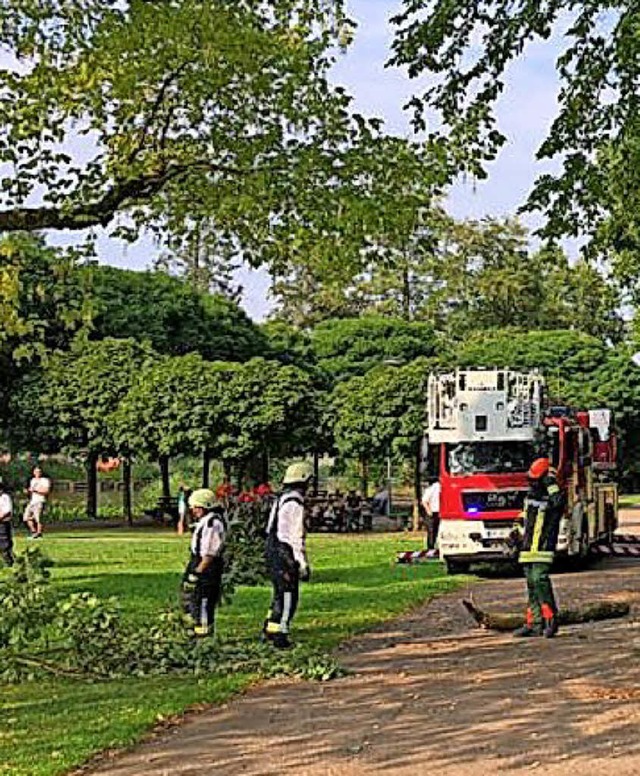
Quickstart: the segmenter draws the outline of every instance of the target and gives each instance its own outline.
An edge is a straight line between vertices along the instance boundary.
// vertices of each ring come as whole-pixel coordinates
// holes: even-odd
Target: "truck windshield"
[[[486,473],[501,474],[515,472],[526,472],[534,458],[534,445],[529,442],[511,442],[476,442],[453,444],[447,445],[447,466],[450,474],[456,476],[470,475],[480,473]]]

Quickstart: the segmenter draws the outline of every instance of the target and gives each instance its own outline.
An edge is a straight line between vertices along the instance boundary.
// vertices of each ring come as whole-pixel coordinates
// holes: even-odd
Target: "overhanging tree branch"
[[[107,226],[121,209],[132,203],[148,200],[158,193],[169,183],[198,169],[234,175],[246,175],[249,171],[210,163],[203,160],[188,164],[170,165],[161,171],[136,177],[115,183],[101,198],[93,202],[76,205],[70,208],[45,206],[30,208],[15,208],[7,210],[0,210],[0,232],[10,232],[21,231],[30,232],[48,229],[58,229],[79,230],[95,226]]]

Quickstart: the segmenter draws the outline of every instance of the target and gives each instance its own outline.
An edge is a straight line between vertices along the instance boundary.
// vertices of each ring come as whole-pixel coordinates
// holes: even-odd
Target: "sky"
[[[488,167],[489,179],[481,182],[461,181],[453,187],[446,201],[447,210],[457,218],[499,217],[513,214],[524,201],[536,177],[550,167],[535,162],[535,152],[544,138],[555,114],[558,85],[554,64],[560,41],[552,39],[549,43],[532,45],[525,57],[510,68],[507,89],[498,106],[499,126],[509,140],[497,160]],[[421,85],[409,79],[400,70],[384,68],[394,33],[388,19],[400,10],[400,0],[348,0],[349,13],[358,23],[354,44],[337,62],[333,75],[335,82],[346,87],[355,99],[355,109],[365,115],[384,117],[388,132],[407,137],[411,135],[409,116],[402,108],[412,94],[419,93]],[[98,241],[100,261],[122,267],[143,270],[151,265],[155,252],[150,240],[142,240],[133,246],[102,236]],[[243,306],[254,319],[263,320],[269,312],[273,304],[268,298],[269,279],[264,271],[240,271],[239,279],[245,289]],[[536,221],[530,217],[523,219],[528,226],[535,227]],[[69,242],[61,236],[60,241]]]

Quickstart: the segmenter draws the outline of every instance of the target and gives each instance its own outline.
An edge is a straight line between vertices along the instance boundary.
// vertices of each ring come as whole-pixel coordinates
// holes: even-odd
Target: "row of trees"
[[[180,454],[203,454],[205,485],[211,457],[222,460],[229,474],[233,468],[239,477],[252,462],[268,460],[270,456],[291,455],[309,446],[312,430],[317,422],[317,406],[312,377],[295,366],[282,366],[278,362],[253,359],[245,363],[209,362],[197,354],[164,356],[133,340],[106,339],[97,343],[83,343],[64,353],[53,354],[44,368],[26,377],[11,399],[12,423],[9,435],[16,446],[22,449],[71,452],[85,456],[90,487],[87,508],[90,517],[96,514],[96,463],[101,454],[121,455],[127,463],[140,456],[161,462],[164,496],[169,496],[169,459]],[[125,488],[125,511],[130,516],[129,487]],[[129,477],[129,468],[125,466],[124,477]]]
[[[95,463],[101,454],[121,455],[126,462],[142,457],[160,462],[164,494],[169,496],[169,462],[172,456],[187,454],[203,456],[203,481],[206,485],[211,459],[221,460],[227,473],[241,479],[246,472],[258,480],[269,476],[269,460],[327,452],[360,464],[364,490],[369,486],[369,466],[389,457],[396,462],[412,462],[417,491],[420,487],[420,444],[424,428],[425,386],[429,371],[458,365],[507,366],[518,369],[541,368],[545,373],[552,398],[579,406],[609,406],[616,413],[627,458],[627,474],[631,478],[638,476],[640,417],[640,371],[632,363],[626,346],[611,347],[588,335],[565,331],[523,333],[504,330],[477,336],[461,345],[416,357],[413,342],[390,363],[383,338],[369,340],[380,347],[358,362],[360,369],[344,370],[340,358],[315,359],[302,366],[255,358],[243,363],[204,360],[200,355],[166,356],[136,341],[111,339],[77,344],[69,351],[52,355],[44,368],[26,377],[12,396],[10,437],[17,447],[50,451],[64,450],[85,455],[89,479],[88,514],[96,514]],[[342,320],[339,325],[363,336],[369,327],[375,332],[379,319]],[[388,330],[407,328],[406,322],[383,319]],[[125,513],[131,515],[128,486],[125,490]],[[358,356],[357,335],[352,341],[354,361]],[[314,350],[307,342],[307,354]]]

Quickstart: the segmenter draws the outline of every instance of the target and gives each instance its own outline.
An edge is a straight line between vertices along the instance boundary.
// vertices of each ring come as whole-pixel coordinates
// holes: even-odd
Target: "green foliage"
[[[273,320],[260,325],[261,332],[266,337],[270,356],[284,364],[294,365],[309,371],[316,365],[316,359],[309,334],[305,331],[298,328],[282,320]]]
[[[379,460],[390,454],[401,459],[415,456],[416,446],[424,433],[426,404],[425,400],[426,382],[432,362],[427,359],[418,359],[410,364],[400,367],[377,367],[363,376],[354,377],[337,385],[333,395],[333,411],[335,419],[335,438],[337,448],[342,456],[366,460]]]
[[[386,361],[409,362],[421,356],[432,356],[436,348],[436,340],[433,329],[429,324],[408,322],[403,320],[370,315],[355,319],[334,320],[323,322],[312,330],[312,343],[319,367],[327,373],[333,381],[343,380],[353,376],[364,374],[374,367],[382,365]]]
[[[267,501],[249,503],[234,503],[227,512],[226,518],[228,523],[225,541],[225,571],[223,579],[223,597],[229,601],[239,585],[254,586],[265,582],[267,576],[265,556],[266,542],[265,543],[266,530],[271,502]]]
[[[91,283],[76,271],[79,255],[46,247],[43,239],[37,236],[18,234],[0,236],[0,355],[17,363],[30,360],[43,361],[51,351],[68,347],[74,335],[86,325],[91,311],[87,295]]]
[[[458,338],[483,330],[516,327],[523,331],[536,330],[573,329],[605,339],[619,340],[624,332],[619,312],[620,298],[614,287],[593,267],[582,260],[572,265],[563,250],[548,248],[532,253],[528,246],[528,234],[519,222],[514,220],[496,221],[489,219],[481,222],[462,222],[451,226],[436,276],[440,277],[440,286],[427,303],[437,313],[436,325]]]
[[[440,221],[445,217],[435,201],[450,177],[437,142],[421,143],[375,134],[367,135],[362,126],[358,143],[343,152],[335,153],[334,170],[339,177],[320,193],[311,188],[299,192],[297,201],[310,202],[323,219],[320,235],[300,233],[299,244],[291,243],[283,267],[278,267],[273,288],[279,316],[298,326],[308,327],[332,318],[354,318],[366,311],[384,312],[408,320],[415,316],[422,301],[424,282],[413,269],[433,253],[433,244],[438,240]],[[391,279],[392,289],[380,288],[379,278]]]
[[[155,457],[208,450],[212,456],[231,462],[244,464],[253,456],[269,451],[275,454],[283,454],[309,446],[316,418],[316,389],[310,376],[295,366],[282,366],[277,362],[255,359],[242,364],[220,362],[208,363],[195,354],[182,357],[166,358],[150,364],[138,373],[136,383],[118,407],[111,420],[118,448]]]
[[[46,626],[49,621],[53,605],[51,596],[47,588],[47,584],[50,574],[49,569],[52,564],[38,549],[33,547],[27,549],[24,554],[16,557],[15,565],[11,568],[11,579],[0,588],[0,605],[3,615],[0,625],[0,651],[5,650],[19,651],[28,643],[42,639],[46,632]]]
[[[329,271],[318,272],[307,260],[300,265],[295,283],[275,284],[274,291],[280,305],[278,315],[300,326],[332,318],[356,318],[359,314],[428,323],[447,340],[464,338],[476,330],[511,327],[543,330],[571,328],[618,342],[624,333],[620,313],[621,294],[604,274],[583,260],[572,265],[560,248],[548,248],[534,252],[530,249],[528,232],[517,219],[470,221],[455,221],[434,205],[419,208],[420,218],[413,225],[402,222],[408,232],[395,236],[395,242],[367,265],[349,268],[349,262],[340,262],[342,276],[334,282]]]
[[[129,217],[119,225],[120,233],[133,238],[145,229],[157,236],[191,233],[194,222],[211,221],[221,255],[241,253],[254,264],[280,261],[284,242],[293,242],[304,229],[320,235],[323,219],[318,201],[303,199],[292,209],[296,194],[305,188],[321,196],[328,183],[337,180],[333,154],[351,143],[361,130],[350,120],[350,101],[343,90],[331,87],[326,77],[338,50],[347,44],[351,34],[341,0],[256,2],[245,0],[182,0],[170,3],[149,2],[25,3],[9,0],[0,13],[0,45],[19,65],[2,73],[3,127],[0,137],[0,162],[14,164],[14,174],[4,179],[0,229],[83,228],[96,225],[108,226],[120,211]],[[95,151],[87,162],[60,153],[78,127],[91,134]],[[43,189],[43,207],[22,207],[33,189]]]
[[[86,278],[81,277],[75,269],[81,257],[77,252],[56,250],[46,247],[42,238],[20,234],[5,236],[0,234],[0,441],[11,418],[8,411],[9,398],[19,380],[31,370],[44,363],[53,351],[68,347],[73,339],[87,329],[91,312],[90,288]]]
[[[138,379],[138,374],[145,364],[157,358],[151,349],[132,340],[106,339],[100,342],[85,342],[70,351],[53,355],[43,371],[30,376],[12,399],[14,418],[19,421],[10,428],[15,440],[30,448],[37,446],[42,450],[69,449],[75,451],[82,450],[100,454],[115,449],[116,443],[109,418]]]
[[[242,361],[264,352],[266,343],[258,328],[235,303],[219,295],[212,295],[183,281],[160,272],[137,272],[108,267],[92,267],[90,271],[94,300],[93,339],[129,337],[138,341],[148,341],[157,352],[169,355],[181,355],[192,352],[198,353],[207,360]]]
[[[136,382],[113,412],[112,423],[118,447],[136,454],[146,454],[150,457],[169,456],[203,450],[210,446],[214,450],[223,431],[228,402],[228,382],[240,365],[221,362],[210,364],[197,354],[179,357],[165,357],[149,363],[138,372]]]
[[[497,127],[492,107],[503,91],[510,62],[524,55],[530,43],[546,39],[569,19],[556,67],[562,82],[558,114],[537,155],[541,159],[561,156],[561,174],[541,176],[528,203],[530,208],[546,210],[548,216],[547,233],[577,236],[595,231],[609,208],[608,190],[612,180],[618,191],[635,192],[633,153],[637,148],[638,125],[636,85],[640,74],[637,27],[640,14],[634,3],[558,0],[554,2],[489,0],[471,3],[452,3],[447,0],[405,0],[403,10],[394,20],[397,26],[393,62],[408,68],[410,76],[416,77],[427,71],[440,77],[424,96],[412,99],[416,127],[425,128],[426,110],[435,108],[443,119],[449,150],[459,167],[484,177],[485,162],[493,158],[506,140]],[[630,204],[617,196],[618,210]],[[615,160],[613,167],[607,158],[612,152]],[[624,178],[615,178],[624,169]]]
[[[197,640],[191,635],[188,618],[173,611],[164,613],[151,624],[137,625],[124,621],[115,598],[103,600],[91,593],[80,592],[59,598],[48,586],[48,560],[35,548],[19,558],[10,578],[0,589],[0,605],[3,615],[0,631],[0,677],[5,681],[16,682],[37,679],[48,674],[88,679],[111,679],[124,676],[152,676],[179,672],[197,675],[210,672],[259,674],[264,676],[289,675],[326,680],[341,674],[340,669],[331,658],[308,648],[297,649],[285,656],[276,655],[268,645],[215,642],[211,640]]]
[[[275,457],[282,457],[313,449],[320,412],[316,385],[309,374],[294,366],[283,366],[275,362],[262,359],[252,359],[234,372],[227,386],[227,399],[226,432],[220,438],[220,455],[224,460],[245,463],[252,457],[268,452]]]

